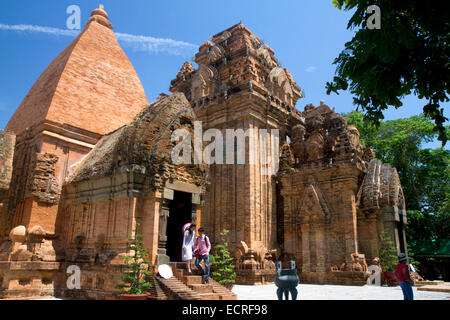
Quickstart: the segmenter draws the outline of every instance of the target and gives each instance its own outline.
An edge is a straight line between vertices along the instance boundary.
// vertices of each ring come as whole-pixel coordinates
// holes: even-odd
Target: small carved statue
[[[305,156],[305,149],[304,138],[306,131],[305,126],[302,124],[298,124],[292,128],[292,137],[291,145],[292,145],[295,157],[301,160],[301,161],[304,160]]]
[[[286,141],[281,148],[280,155],[280,169],[283,171],[289,171],[292,166],[295,162],[294,156],[292,150],[290,146]]]
[[[363,160],[368,163],[375,158],[375,154],[373,150],[374,149],[368,148],[364,150]]]
[[[315,161],[322,158],[323,154],[324,144],[324,140],[322,136],[319,132],[314,132],[308,139],[305,145],[307,156],[308,154],[308,161]]]

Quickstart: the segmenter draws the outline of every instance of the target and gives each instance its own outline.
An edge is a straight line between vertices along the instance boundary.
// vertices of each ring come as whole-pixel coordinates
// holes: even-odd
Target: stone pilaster
[[[307,273],[311,271],[310,258],[310,231],[310,226],[308,225],[302,225],[302,260],[303,262],[302,267],[302,271],[303,273]]]
[[[161,207],[160,209],[158,235],[159,233],[158,242],[158,247],[156,259],[156,264],[158,265],[163,264],[167,264],[170,260],[169,256],[166,255],[167,251],[166,247],[167,243],[167,223],[169,216],[170,204],[170,200],[163,198],[161,200]]]

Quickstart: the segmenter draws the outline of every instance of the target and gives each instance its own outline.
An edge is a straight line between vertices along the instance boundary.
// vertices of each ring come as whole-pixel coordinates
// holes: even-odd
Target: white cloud
[[[309,73],[311,73],[315,71],[316,69],[317,71],[317,67],[313,66],[309,66],[305,71]]]
[[[28,32],[45,33],[53,35],[72,36],[76,36],[78,32],[74,30],[62,29],[55,28],[42,26],[30,25],[22,25],[24,24],[16,25],[10,25],[0,24],[0,30],[12,31],[23,32]]]
[[[136,35],[119,33],[115,33],[116,37],[118,41],[125,45],[130,45],[134,50],[141,51],[147,51],[153,53],[165,52],[170,54],[177,55],[192,55],[199,46],[193,44],[181,41],[165,38],[156,38],[149,36]]]
[[[136,35],[120,33],[115,33],[116,37],[121,44],[131,47],[133,50],[151,53],[164,53],[183,56],[190,56],[194,53],[198,46],[197,45],[181,41],[171,39],[159,38],[148,36]],[[12,25],[0,24],[0,30],[9,31],[35,33],[43,33],[58,36],[69,36],[74,37],[78,35],[80,31],[76,30],[61,29],[57,28],[43,26],[29,25]]]

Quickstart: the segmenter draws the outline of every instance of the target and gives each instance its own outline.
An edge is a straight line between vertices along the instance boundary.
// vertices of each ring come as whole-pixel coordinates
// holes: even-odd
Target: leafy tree
[[[387,235],[384,231],[380,236],[380,263],[383,271],[393,272],[398,262],[397,250],[393,242]]]
[[[228,249],[228,242],[226,241],[226,237],[230,230],[223,230],[220,235],[221,235],[221,243],[216,244],[214,247],[214,255],[212,255],[211,273],[213,278],[220,284],[227,287],[233,285],[235,282],[236,274],[234,270],[236,266],[233,264],[233,260]]]
[[[353,39],[345,44],[345,48],[333,62],[337,67],[334,79],[326,84],[327,94],[349,89],[354,97],[354,103],[365,112],[365,117],[377,125],[383,118],[383,112],[389,105],[399,109],[403,104],[400,100],[405,96],[413,93],[421,99],[425,99],[427,103],[423,108],[424,114],[433,120],[439,140],[445,145],[448,138],[444,124],[446,120],[442,103],[449,101],[450,79],[450,0],[432,0],[428,1],[418,0],[332,0],[337,9],[354,10],[354,14],[349,21],[347,29],[357,29]],[[381,12],[381,29],[369,30],[366,26],[366,21],[371,13],[366,13],[369,5],[377,5]]]
[[[137,233],[137,228],[140,226],[138,222],[134,231],[134,237],[128,238],[127,251],[132,253],[121,257],[127,262],[119,266],[124,272],[122,276],[123,284],[117,284],[115,288],[122,289],[121,293],[129,295],[138,295],[147,294],[148,290],[153,286],[144,278],[152,273],[148,269],[148,261],[144,260],[149,256],[141,240],[143,236]]]
[[[450,151],[443,148],[432,149],[423,147],[424,143],[433,141],[436,137],[431,120],[423,115],[415,116],[408,118],[381,122],[378,128],[370,122],[365,120],[363,112],[353,111],[344,115],[349,124],[354,124],[360,132],[361,139],[366,145],[374,150],[377,158],[394,166],[398,171],[405,197],[408,221],[406,233],[409,241],[425,239],[438,239],[449,238],[450,232]],[[445,134],[449,135],[450,130],[447,125]]]

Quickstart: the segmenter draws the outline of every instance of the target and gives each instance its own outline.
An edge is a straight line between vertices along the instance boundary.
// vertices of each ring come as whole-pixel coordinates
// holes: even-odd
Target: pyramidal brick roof
[[[120,46],[112,30],[112,26],[109,22],[107,13],[101,7],[94,10],[84,29],[73,42],[54,59],[37,80],[10,120],[5,129],[18,134],[27,128],[47,120],[60,123],[103,135],[108,133],[131,121],[148,103],[143,87],[132,65]]]

